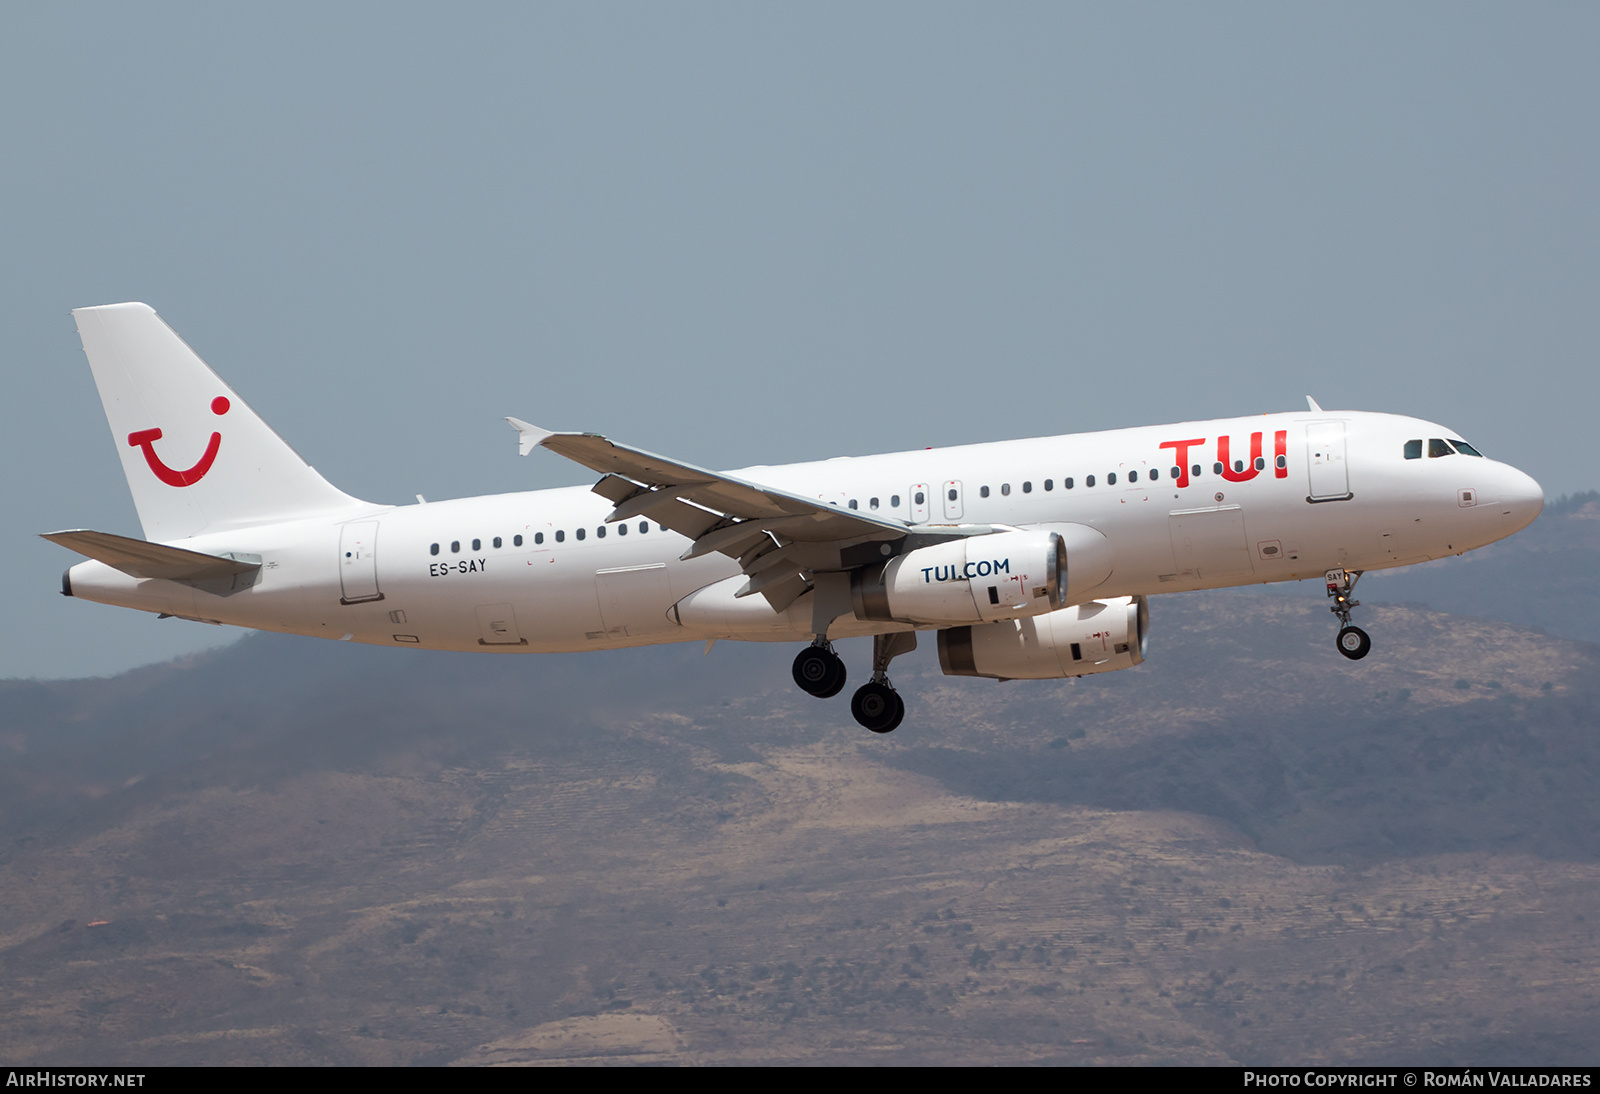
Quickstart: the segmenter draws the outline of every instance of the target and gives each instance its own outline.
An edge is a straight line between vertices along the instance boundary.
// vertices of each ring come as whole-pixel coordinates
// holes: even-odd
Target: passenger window
[[[990,497],[990,488],[986,485],[980,487],[980,497],[985,498]]]
[[[616,527],[617,533],[619,536],[626,535],[628,530],[626,523],[619,523]]]
[[[536,545],[541,545],[544,540],[544,534],[541,532],[535,533],[534,540]]]
[[[914,496],[914,503],[919,506],[925,504],[925,495],[922,491],[918,491]]]
[[[1464,441],[1451,438],[1450,442],[1460,454],[1481,458],[1482,454]]]
[[[1456,454],[1443,439],[1433,438],[1429,440],[1429,457],[1432,458],[1448,456]]]
[[[1023,493],[1031,493],[1032,489],[1032,485],[1031,481],[1025,481],[1022,485]]]
[[[476,538],[472,542],[472,550],[475,552],[481,550],[481,540]]]
[[[1173,466],[1170,470],[1170,477],[1176,480],[1182,478],[1182,469],[1178,466]]]
[[[869,499],[869,508],[872,510],[877,510],[880,506],[879,500],[876,496]]]
[[[1159,480],[1159,469],[1155,468],[1151,468],[1149,471],[1149,478],[1153,481]]]
[[[1254,461],[1254,467],[1256,471],[1262,471],[1265,467],[1265,461],[1264,457],[1256,457]]]
[[[649,528],[649,524],[645,521],[641,521],[639,525],[639,530],[640,534],[644,534],[648,532]]]
[[[1410,460],[1418,459],[1422,458],[1422,439],[1413,439],[1405,442],[1403,450],[1405,459]]]
[[[596,534],[598,538],[605,538],[607,529],[604,525],[602,525],[597,527]]]
[[[1192,466],[1191,470],[1193,478],[1199,478],[1202,473],[1202,466],[1198,464]]]
[[[1063,488],[1067,490],[1073,489],[1074,485],[1074,479],[1071,477],[1067,477],[1063,479]]]
[[[451,548],[452,553],[460,553],[460,541],[452,541]]]
[[[1115,485],[1117,480],[1116,473],[1109,473],[1107,476],[1107,485]]]
[[[1085,481],[1086,487],[1091,488],[1095,486],[1095,475],[1087,475]]]
[[[498,536],[493,539],[492,543],[493,547],[498,549],[502,547],[502,538]]]
[[[580,527],[575,530],[575,535],[577,540],[581,541],[586,538],[586,528]]]
[[[859,507],[857,499],[850,499],[848,503],[848,508],[852,510],[858,510]]]
[[[1275,462],[1277,469],[1285,469],[1287,466],[1287,459],[1285,455],[1278,455]]]
[[[555,533],[555,541],[558,543],[564,542],[565,536],[564,530],[557,530]]]
[[[1009,483],[1003,483],[1001,489],[1002,496],[1010,496],[1011,488]]]
[[[1221,462],[1215,462],[1213,468],[1213,473],[1219,475],[1223,473],[1224,467]]]
[[[890,502],[890,508],[899,509],[901,503],[899,495],[892,495]]]
[[[519,547],[523,545],[524,541],[523,535],[519,534],[514,537],[513,542],[515,546]]]
[[[958,497],[958,492],[954,487],[948,491],[948,500],[952,502],[956,501]]]
[[[1044,480],[1043,487],[1046,492],[1051,492],[1053,489],[1053,480],[1051,479]]]
[[[1128,480],[1130,483],[1134,483],[1138,481],[1138,472],[1135,470],[1128,472]]]
[[[430,554],[435,556],[439,555],[440,547],[438,543],[433,543],[430,548]]]

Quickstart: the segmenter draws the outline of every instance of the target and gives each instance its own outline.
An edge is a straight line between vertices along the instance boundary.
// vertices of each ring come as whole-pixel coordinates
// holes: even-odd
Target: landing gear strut
[[[914,649],[917,642],[916,633],[912,631],[874,636],[873,675],[869,681],[856,691],[851,702],[852,714],[861,725],[875,733],[884,734],[891,732],[902,722],[905,712],[904,702],[889,682],[887,672],[888,663],[895,657]]]
[[[819,635],[813,643],[798,654],[793,665],[793,677],[797,685],[809,694],[821,698],[831,698],[843,689],[847,676],[846,667],[825,637]]]
[[[1360,605],[1358,600],[1351,599],[1353,590],[1362,572],[1336,569],[1327,571],[1326,576],[1327,595],[1335,601],[1329,608],[1340,620],[1341,628],[1336,638],[1336,644],[1341,654],[1352,660],[1361,660],[1371,651],[1371,640],[1365,631],[1351,623],[1351,610]]]

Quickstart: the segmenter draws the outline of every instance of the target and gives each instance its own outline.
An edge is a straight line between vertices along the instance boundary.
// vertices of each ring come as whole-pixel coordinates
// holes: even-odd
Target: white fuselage
[[[1415,563],[1487,545],[1527,525],[1543,507],[1535,481],[1509,465],[1469,455],[1426,456],[1429,440],[1456,434],[1418,419],[1366,412],[1303,412],[1003,442],[739,470],[742,479],[920,525],[1087,526],[1106,537],[1111,571],[1090,590],[1073,588],[1074,601],[1320,577],[1330,569],[1361,571]],[[260,556],[262,567],[254,584],[225,595],[175,581],[132,578],[97,561],[79,563],[66,576],[71,595],[117,605],[258,629],[419,648],[513,652],[573,651],[715,638],[794,641],[812,637],[812,618],[803,601],[778,614],[758,595],[733,601],[724,615],[674,613],[674,604],[712,585],[744,582],[736,561],[717,553],[679,562],[689,540],[641,518],[606,526],[613,505],[584,486],[371,509],[352,517],[260,525],[176,541],[195,552]],[[829,630],[832,638],[908,629],[905,624],[866,622],[846,614]],[[1424,456],[1406,459],[1405,442],[1421,439]],[[1219,473],[1221,438],[1228,438],[1227,475]]]

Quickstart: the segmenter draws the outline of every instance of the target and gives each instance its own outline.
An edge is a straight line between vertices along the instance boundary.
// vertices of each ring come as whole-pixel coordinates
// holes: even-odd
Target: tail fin
[[[168,541],[221,530],[354,509],[364,504],[331,486],[251,410],[150,307],[140,302],[76,309],[74,315],[146,537],[153,541]]]

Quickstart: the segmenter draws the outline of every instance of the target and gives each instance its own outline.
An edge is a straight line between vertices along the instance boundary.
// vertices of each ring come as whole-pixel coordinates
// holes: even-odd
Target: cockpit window
[[[1430,458],[1442,457],[1456,454],[1445,440],[1438,438],[1431,438],[1429,441],[1429,449],[1428,454]]]
[[[1404,458],[1408,460],[1420,459],[1422,456],[1422,441],[1419,439],[1405,441],[1404,448]]]
[[[1457,439],[1451,439],[1450,443],[1455,447],[1458,452],[1464,455],[1482,458],[1482,454],[1464,441]]]

